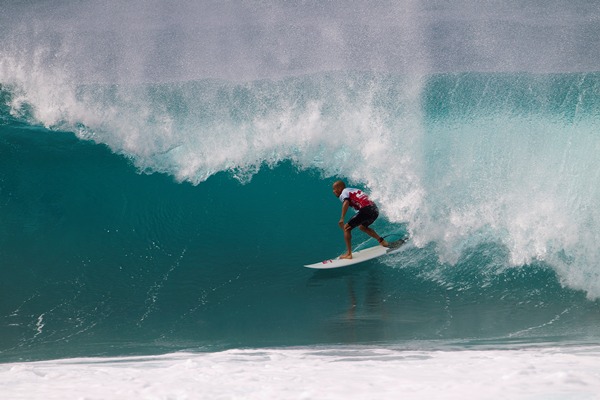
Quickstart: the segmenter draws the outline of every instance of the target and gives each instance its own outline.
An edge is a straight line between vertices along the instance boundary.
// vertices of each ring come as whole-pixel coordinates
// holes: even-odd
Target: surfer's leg
[[[351,232],[352,228],[348,223],[344,227],[344,237],[347,248],[347,253],[343,254],[338,258],[342,259],[352,259],[351,240],[352,236]]]
[[[372,229],[363,225],[359,225],[359,229],[375,239],[383,246],[385,247],[389,247],[389,243],[382,238]]]

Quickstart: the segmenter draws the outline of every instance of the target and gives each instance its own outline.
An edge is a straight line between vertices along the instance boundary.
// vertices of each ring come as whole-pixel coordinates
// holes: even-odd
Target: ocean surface
[[[598,399],[600,391],[600,181],[600,13],[592,2],[490,2],[471,9],[461,2],[356,2],[350,10],[340,2],[181,2],[156,1],[123,3],[18,2],[0,15],[0,373],[1,398],[367,398],[468,398],[474,392],[485,398]],[[337,224],[341,208],[330,187],[337,178],[368,191],[382,212],[373,228],[382,235],[411,236],[401,252],[340,270],[316,271],[302,267],[344,252],[343,236]],[[376,242],[357,230],[352,237],[356,248],[375,246]]]

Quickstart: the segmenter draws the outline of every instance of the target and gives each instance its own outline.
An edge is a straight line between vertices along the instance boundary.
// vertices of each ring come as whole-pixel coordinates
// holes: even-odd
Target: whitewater
[[[600,398],[600,329],[600,72],[597,51],[600,46],[600,13],[593,1],[399,2],[172,1],[85,2],[32,2],[3,5],[0,18],[0,398],[398,398]],[[411,236],[402,252],[338,271],[311,271],[301,266],[340,254],[345,247],[338,225],[340,203],[330,192],[337,178],[368,191],[382,212],[373,227],[383,235]],[[353,243],[360,248],[377,244],[358,231]]]

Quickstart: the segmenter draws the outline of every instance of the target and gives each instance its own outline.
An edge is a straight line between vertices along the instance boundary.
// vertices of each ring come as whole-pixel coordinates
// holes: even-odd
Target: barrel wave
[[[426,340],[539,340],[593,336],[598,294],[597,211],[599,166],[596,106],[599,75],[534,75],[449,74],[426,77],[419,98],[403,98],[404,77],[330,74],[243,85],[215,82],[137,86],[129,90],[154,110],[145,121],[137,112],[120,116],[144,127],[132,132],[130,122],[120,129],[113,118],[95,127],[89,120],[65,119],[50,130],[36,122],[35,104],[21,103],[15,108],[15,92],[5,89],[1,148],[2,156],[3,352],[7,358],[134,352],[155,352],[167,349]],[[336,223],[340,208],[329,187],[339,177],[371,190],[384,212],[376,228],[385,233],[411,232],[413,246],[399,255],[341,273],[315,274],[300,266],[344,251]],[[113,108],[123,110],[118,87],[80,87],[79,94],[93,92],[103,101],[84,108],[94,114]],[[171,137],[160,136],[165,119],[171,120]],[[356,244],[368,245],[367,238],[355,234]]]
[[[124,355],[247,347],[380,343],[407,346],[556,342],[598,342],[600,286],[600,79],[591,50],[598,36],[597,9],[580,1],[558,35],[555,20],[523,7],[517,19],[500,7],[459,18],[441,2],[410,1],[346,11],[332,5],[306,9],[283,3],[276,7],[245,2],[242,12],[227,2],[209,5],[212,12],[190,19],[206,2],[182,2],[181,8],[167,14],[159,1],[116,6],[112,21],[102,6],[58,4],[57,8],[12,6],[1,19],[0,70],[0,362],[86,355]],[[340,271],[314,272],[301,266],[340,254],[345,246],[337,224],[341,206],[330,190],[337,178],[367,190],[382,212],[374,227],[382,234],[410,235],[410,243],[398,254]],[[377,245],[357,231],[355,245]],[[517,33],[525,39],[508,49]],[[566,51],[552,52],[558,41]]]

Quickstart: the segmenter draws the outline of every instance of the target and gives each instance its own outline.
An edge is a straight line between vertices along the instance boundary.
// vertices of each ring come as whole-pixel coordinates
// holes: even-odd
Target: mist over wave
[[[309,74],[335,70],[364,70],[408,74],[471,71],[583,72],[597,70],[596,50],[600,36],[600,13],[594,0],[506,1],[472,3],[468,1],[352,1],[306,1],[298,3],[283,1],[201,1],[137,0],[124,3],[112,0],[99,3],[86,0],[75,3],[64,1],[49,3],[41,1],[13,2],[4,5],[0,21],[2,63],[17,65],[26,76],[48,70],[75,83],[108,83],[161,82],[218,78],[241,81]]]

